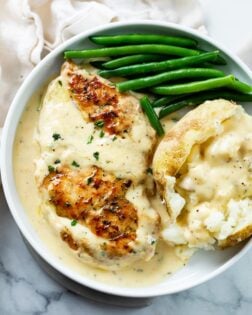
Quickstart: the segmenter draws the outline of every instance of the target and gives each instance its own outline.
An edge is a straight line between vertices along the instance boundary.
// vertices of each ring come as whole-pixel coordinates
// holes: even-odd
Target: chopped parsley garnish
[[[76,226],[78,222],[77,220],[72,220],[71,222],[71,226]]]
[[[93,135],[91,135],[88,137],[87,144],[93,143],[92,142],[94,138]]]
[[[89,185],[93,182],[93,178],[92,177],[88,177],[87,180],[87,185]]]
[[[54,133],[52,136],[55,142],[56,141],[58,140],[61,139],[61,135],[57,133]]]
[[[101,139],[102,138],[103,138],[105,134],[103,130],[101,130],[99,135]]]
[[[58,83],[61,87],[62,85],[62,81],[60,80],[59,79]]]
[[[151,174],[152,176],[153,172],[152,168],[147,168],[146,172],[147,174]]]
[[[80,166],[75,160],[72,162],[72,166],[76,167],[80,167]]]
[[[104,125],[104,121],[103,120],[99,120],[95,122],[94,125],[99,128],[102,128]]]
[[[57,158],[54,162],[54,164],[60,164],[62,162],[58,159]]]
[[[99,158],[99,152],[94,152],[93,155],[94,157],[98,162]]]
[[[49,173],[54,172],[55,171],[55,167],[51,165],[48,165],[48,169]]]
[[[112,141],[115,141],[117,138],[115,135],[112,139]]]
[[[153,245],[157,242],[154,240],[153,240],[151,241],[151,245]]]

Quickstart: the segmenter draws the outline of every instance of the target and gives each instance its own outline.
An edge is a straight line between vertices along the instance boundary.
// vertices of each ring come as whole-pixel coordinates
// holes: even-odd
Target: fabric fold
[[[189,0],[185,1],[173,0],[99,0],[95,1],[81,0],[7,0],[9,1],[0,0],[1,11],[0,12],[0,77],[2,97],[0,101],[0,126],[2,126],[8,109],[15,93],[22,82],[32,69],[48,52],[52,50],[64,41],[75,35],[99,25],[105,24],[116,21],[123,21],[149,19],[161,20],[169,22],[180,23],[191,27],[198,28],[202,27],[203,23],[201,8],[197,0]]]

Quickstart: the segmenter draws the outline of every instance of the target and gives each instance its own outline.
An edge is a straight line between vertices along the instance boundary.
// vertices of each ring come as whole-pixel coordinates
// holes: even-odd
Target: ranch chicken
[[[155,140],[155,133],[142,112],[137,99],[129,94],[120,94],[110,82],[70,62],[65,62],[62,68],[61,75],[50,83],[43,100],[36,137],[40,147],[40,157],[36,162],[36,181],[42,197],[41,210],[53,228],[76,257],[86,263],[105,269],[118,269],[129,265],[138,260],[148,260],[152,258],[155,252],[160,220],[156,211],[152,209],[145,192],[146,171]]]

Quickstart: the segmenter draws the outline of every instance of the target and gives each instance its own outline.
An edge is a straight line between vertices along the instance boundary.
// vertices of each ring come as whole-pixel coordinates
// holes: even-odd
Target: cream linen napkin
[[[155,19],[168,21],[183,24],[191,27],[198,28],[202,26],[202,16],[200,7],[197,0],[189,0],[185,1],[175,0],[103,0],[96,1],[66,0],[0,0],[0,87],[1,91],[0,108],[0,126],[2,126],[10,104],[17,89],[23,80],[44,55],[61,43],[72,36],[96,26],[116,21],[143,19]]]

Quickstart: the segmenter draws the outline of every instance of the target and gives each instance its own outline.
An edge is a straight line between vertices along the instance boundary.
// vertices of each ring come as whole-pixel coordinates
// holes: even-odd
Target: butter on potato
[[[242,107],[232,102],[221,100],[208,101],[188,113],[169,131],[159,145],[155,153],[153,163],[154,176],[158,185],[159,191],[166,205],[170,220],[163,229],[162,236],[169,244],[179,247],[212,249],[216,245],[220,247],[232,246],[252,236],[252,117],[245,113]]]

